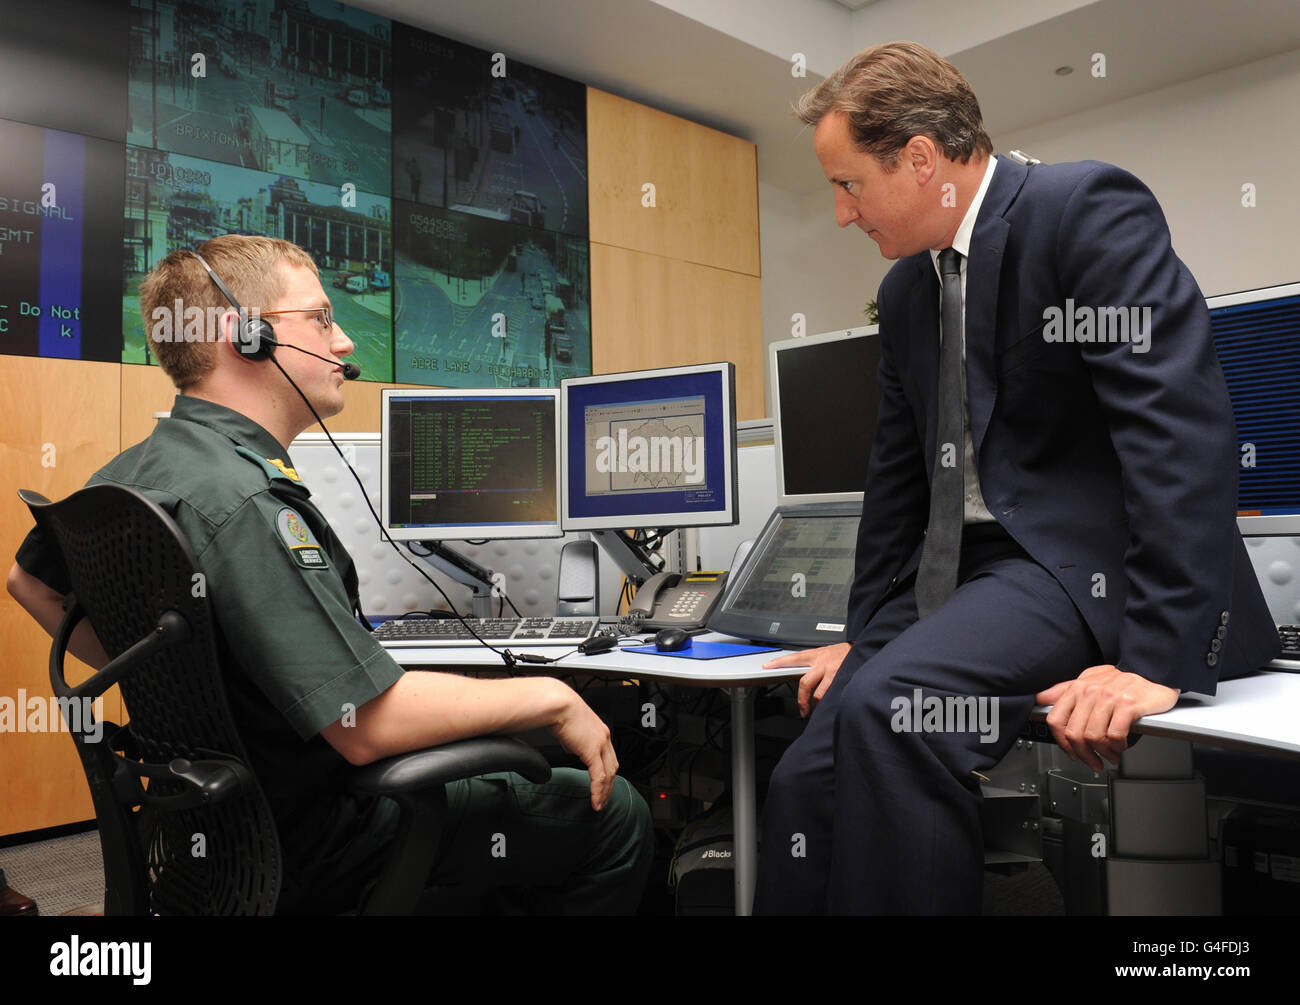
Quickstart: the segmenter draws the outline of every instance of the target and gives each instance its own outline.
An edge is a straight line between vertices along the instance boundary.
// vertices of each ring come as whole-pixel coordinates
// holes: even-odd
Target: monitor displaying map
[[[655,528],[736,523],[734,365],[721,363],[571,379],[561,382],[565,529],[576,530]]]

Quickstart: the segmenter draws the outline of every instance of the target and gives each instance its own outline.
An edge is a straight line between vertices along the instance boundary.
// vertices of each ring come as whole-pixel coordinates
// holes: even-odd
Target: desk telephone
[[[637,592],[628,611],[629,616],[641,616],[644,628],[676,627],[691,630],[704,628],[708,619],[722,598],[728,573],[721,571],[696,571],[683,577],[676,573],[662,571],[645,582]]]

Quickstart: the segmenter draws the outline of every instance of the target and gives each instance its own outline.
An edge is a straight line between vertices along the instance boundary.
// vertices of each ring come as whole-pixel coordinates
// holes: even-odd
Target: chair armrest
[[[175,758],[165,764],[137,763],[118,756],[112,784],[119,800],[161,811],[170,812],[216,804],[245,794],[256,787],[256,781],[250,769],[239,760],[214,758],[194,760]],[[162,781],[183,783],[184,790],[172,795],[158,796],[155,789],[144,790],[137,780],[142,777]]]
[[[518,740],[508,737],[478,737],[445,744],[441,746],[394,756],[354,769],[347,779],[348,788],[354,792],[371,795],[409,794],[444,785],[448,782],[493,772],[514,771],[533,782],[546,782],[551,776],[550,766],[539,752]]]

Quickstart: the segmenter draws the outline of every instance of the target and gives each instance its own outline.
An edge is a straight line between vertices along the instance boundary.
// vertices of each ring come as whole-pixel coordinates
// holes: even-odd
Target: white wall
[[[786,60],[797,50],[805,54],[809,71],[826,76],[866,45],[897,39],[916,40],[943,54],[960,52],[1092,4],[1097,0],[1001,0],[997,3],[972,3],[968,0],[877,0],[854,12],[830,0],[653,0],[657,4]]]
[[[1206,296],[1300,280],[1300,258],[1296,243],[1300,233],[1300,131],[1296,127],[1300,90],[1300,49],[993,139],[999,153],[1016,147],[1049,162],[1094,159],[1110,162],[1134,173],[1153,190],[1168,219],[1176,251],[1192,272]],[[1248,181],[1257,187],[1257,208],[1242,207],[1242,185]]]
[[[759,181],[759,198],[762,275],[763,344],[792,337],[792,315],[799,312],[806,316],[806,335],[867,324],[863,311],[867,302],[874,299],[881,280],[893,263],[881,257],[876,243],[855,227],[841,229],[835,223],[833,194],[828,183],[824,190],[801,196]],[[809,130],[806,156],[814,158]],[[770,399],[765,414],[772,415]]]

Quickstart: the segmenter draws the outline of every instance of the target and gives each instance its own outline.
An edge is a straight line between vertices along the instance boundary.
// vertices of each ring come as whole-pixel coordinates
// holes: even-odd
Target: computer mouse
[[[670,627],[661,630],[655,635],[654,642],[657,652],[678,652],[690,646],[690,636],[683,629]]]

